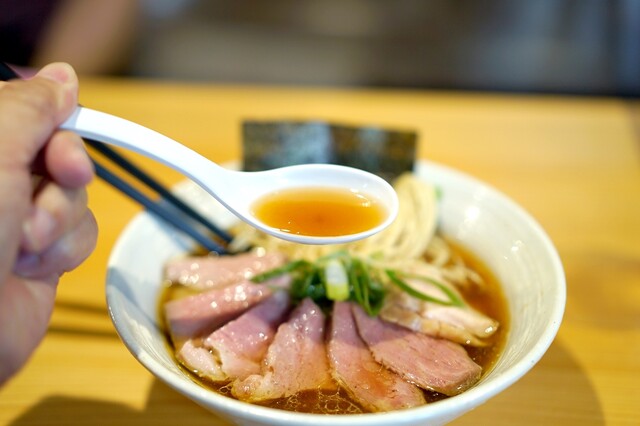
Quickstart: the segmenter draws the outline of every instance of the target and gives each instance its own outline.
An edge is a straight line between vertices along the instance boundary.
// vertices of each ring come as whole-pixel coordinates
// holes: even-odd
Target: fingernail
[[[74,70],[69,64],[65,63],[54,63],[44,66],[37,74],[37,76],[47,78],[54,81],[64,84],[70,82],[75,74]]]
[[[35,208],[28,220],[23,224],[24,248],[29,251],[36,252],[40,251],[46,247],[49,243],[56,226],[56,221],[50,213],[43,209],[39,208]]]

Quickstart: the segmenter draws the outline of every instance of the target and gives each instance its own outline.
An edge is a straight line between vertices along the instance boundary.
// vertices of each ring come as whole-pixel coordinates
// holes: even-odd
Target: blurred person
[[[52,311],[57,287],[61,275],[76,268],[93,250],[97,237],[97,226],[93,215],[87,206],[86,186],[94,175],[93,167],[80,137],[75,133],[58,130],[58,126],[69,116],[77,105],[78,81],[74,71],[68,64],[54,64],[44,67],[33,79],[7,82],[0,82],[0,240],[2,244],[0,248],[0,386],[22,367],[45,335]]]
[[[62,61],[70,63],[79,74],[106,74],[119,73],[126,69],[136,33],[139,4],[137,0],[0,0],[0,40],[0,60],[16,65],[38,67],[54,61]]]

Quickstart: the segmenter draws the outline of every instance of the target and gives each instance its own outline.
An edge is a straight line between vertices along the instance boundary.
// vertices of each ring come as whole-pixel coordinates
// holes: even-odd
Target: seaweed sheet
[[[377,174],[390,182],[404,172],[413,170],[416,153],[416,132],[392,130],[375,127],[359,127],[335,124],[319,121],[245,121],[242,128],[243,140],[243,169],[247,171],[260,171],[290,165],[310,163],[327,163],[344,165],[361,169]]]

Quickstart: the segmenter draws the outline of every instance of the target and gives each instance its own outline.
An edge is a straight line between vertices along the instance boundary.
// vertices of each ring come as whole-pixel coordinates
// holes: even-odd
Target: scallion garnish
[[[464,306],[462,299],[453,291],[443,284],[431,278],[419,275],[405,274],[392,269],[382,269],[367,261],[350,255],[345,251],[337,251],[312,262],[301,260],[293,261],[283,266],[253,277],[252,281],[262,283],[278,276],[290,274],[292,278],[290,293],[295,302],[308,297],[321,304],[328,302],[349,300],[359,304],[369,315],[376,316],[382,307],[387,287],[393,285],[415,298],[448,306]],[[418,290],[405,280],[416,279],[437,287],[446,296],[446,300],[430,296]]]
[[[256,283],[262,283],[271,279],[285,274],[304,267],[311,267],[313,263],[303,260],[297,260],[286,264],[282,266],[254,276],[251,280]]]
[[[394,270],[387,269],[385,272],[390,279],[392,283],[411,296],[423,300],[447,306],[464,306],[464,302],[453,292],[443,284],[429,277],[410,274],[401,274]],[[423,293],[413,287],[402,278],[404,276],[408,278],[418,279],[435,286],[438,288],[447,296],[448,300],[442,300]]]
[[[349,282],[345,268],[342,262],[337,259],[330,259],[324,266],[324,278],[326,289],[327,298],[334,301],[346,301],[349,297]]]

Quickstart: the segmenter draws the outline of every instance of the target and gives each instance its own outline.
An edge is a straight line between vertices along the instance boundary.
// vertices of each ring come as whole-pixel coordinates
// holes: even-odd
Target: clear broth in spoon
[[[314,188],[304,187],[279,191],[267,195],[257,200],[254,204],[252,210],[253,215],[267,225],[287,233],[306,236],[331,237],[355,234],[369,230],[381,224],[386,218],[388,213],[383,205],[376,199],[360,192],[341,188]]]

